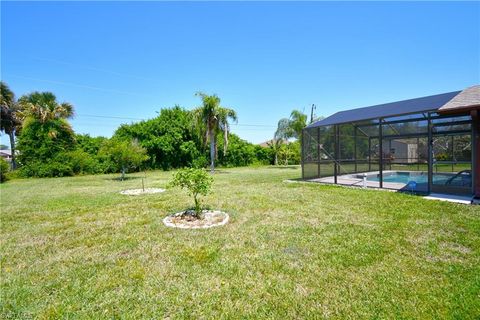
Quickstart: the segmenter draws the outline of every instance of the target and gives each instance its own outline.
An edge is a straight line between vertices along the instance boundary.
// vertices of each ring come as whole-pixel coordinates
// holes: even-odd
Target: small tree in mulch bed
[[[104,143],[99,152],[100,157],[104,159],[109,167],[116,172],[121,171],[121,178],[122,182],[125,178],[126,171],[131,168],[139,168],[144,161],[148,160],[147,150],[144,148],[136,141],[122,140],[113,138],[104,142]]]
[[[191,215],[200,220],[202,211],[201,207],[201,203],[199,197],[200,195],[205,196],[210,192],[213,180],[212,176],[202,169],[186,168],[188,169],[182,169],[178,171],[173,174],[173,180],[169,184],[169,186],[174,187],[179,187],[187,190],[189,196],[192,196],[194,201],[194,210],[189,210],[185,211],[184,215]]]

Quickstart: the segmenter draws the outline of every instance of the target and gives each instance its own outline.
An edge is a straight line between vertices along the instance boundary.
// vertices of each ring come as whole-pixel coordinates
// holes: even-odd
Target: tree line
[[[236,122],[238,117],[234,109],[222,106],[220,97],[197,92],[201,102],[200,106],[190,111],[177,105],[171,108],[162,109],[155,118],[129,124],[120,125],[111,138],[97,137],[75,133],[69,121],[74,115],[74,106],[66,102],[58,102],[56,96],[49,92],[34,92],[21,96],[18,100],[5,82],[1,82],[1,131],[9,136],[12,154],[11,166],[16,175],[26,177],[49,177],[121,172],[123,177],[127,171],[154,169],[166,170],[184,167],[209,167],[212,172],[216,166],[229,167],[240,166],[278,164],[298,164],[300,160],[300,146],[301,128],[305,127],[306,117],[295,110],[289,120],[281,120],[273,139],[264,147],[250,143],[230,132],[230,125]],[[287,143],[292,136],[298,141]]]

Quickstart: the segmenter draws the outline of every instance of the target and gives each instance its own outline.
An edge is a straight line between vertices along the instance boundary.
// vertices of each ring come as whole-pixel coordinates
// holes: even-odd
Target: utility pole
[[[316,110],[316,108],[315,104],[312,104],[311,109],[311,116],[310,123],[313,123],[314,115],[314,110]]]

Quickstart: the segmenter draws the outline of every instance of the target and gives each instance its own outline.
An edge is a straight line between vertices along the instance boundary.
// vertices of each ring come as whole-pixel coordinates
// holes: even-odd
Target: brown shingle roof
[[[262,147],[269,147],[269,144],[273,143],[276,141],[273,139],[269,140],[268,140],[264,142],[257,144],[260,145]],[[283,140],[282,144],[283,143],[288,144],[291,143],[287,140]]]
[[[452,113],[466,111],[470,109],[475,109],[480,108],[480,85],[476,85],[466,89],[462,91],[452,99],[443,106],[439,108],[439,113]]]

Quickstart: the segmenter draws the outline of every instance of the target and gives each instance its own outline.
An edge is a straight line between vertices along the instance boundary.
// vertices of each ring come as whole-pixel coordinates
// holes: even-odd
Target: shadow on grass
[[[301,178],[291,178],[287,179],[287,181],[300,182],[309,182],[309,180],[308,179],[304,179],[300,177]],[[313,182],[315,181],[310,181]]]
[[[121,177],[107,178],[103,178],[106,180],[115,181],[123,181],[139,179],[143,178],[144,177],[132,176],[130,177],[126,177],[122,180],[122,178]]]
[[[223,170],[219,170],[215,169],[214,174],[230,174],[231,172]],[[206,170],[209,172],[210,172],[210,170]]]
[[[272,166],[267,168],[270,169],[289,169],[294,170],[298,169],[298,166],[292,165],[284,166],[278,165],[280,166]]]

